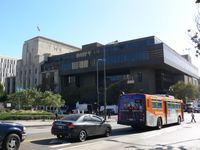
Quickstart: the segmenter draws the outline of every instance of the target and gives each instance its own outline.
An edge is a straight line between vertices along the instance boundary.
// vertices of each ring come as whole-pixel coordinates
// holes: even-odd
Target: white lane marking
[[[56,145],[50,146],[48,147],[52,148],[56,148],[69,145],[72,143],[65,143],[63,144]]]
[[[96,145],[96,141],[95,143],[91,143],[78,145],[64,148],[58,149],[56,150],[66,150],[76,148],[87,146],[92,145]]]

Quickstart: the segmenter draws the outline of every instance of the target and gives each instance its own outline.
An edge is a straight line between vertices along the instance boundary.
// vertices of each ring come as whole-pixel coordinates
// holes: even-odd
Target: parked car
[[[26,129],[23,125],[15,123],[9,122],[0,121],[0,149],[7,150],[18,150],[21,142],[25,139],[26,133]]]
[[[82,142],[86,140],[88,136],[95,136],[99,135],[110,136],[111,132],[112,129],[110,124],[105,123],[105,121],[103,118],[96,115],[90,114],[71,114],[67,115],[60,120],[54,121],[53,126],[52,124],[51,132],[52,134],[57,136],[58,139],[62,139],[66,138],[73,139],[77,139]]]

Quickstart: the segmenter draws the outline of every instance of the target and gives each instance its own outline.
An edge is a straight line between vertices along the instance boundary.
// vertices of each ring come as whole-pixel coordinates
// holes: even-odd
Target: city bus
[[[180,124],[184,120],[183,111],[183,101],[181,100],[176,99],[172,96],[158,95],[143,94],[137,93],[133,93],[129,94],[124,94],[119,97],[118,108],[118,119],[117,123],[119,124],[126,125],[134,127],[139,127],[143,126],[152,127],[156,127],[159,129],[161,129],[163,125],[171,124],[175,123]]]

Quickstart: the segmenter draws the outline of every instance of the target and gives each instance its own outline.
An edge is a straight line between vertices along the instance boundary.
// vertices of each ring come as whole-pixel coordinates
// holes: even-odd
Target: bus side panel
[[[181,122],[183,119],[183,115],[182,111],[183,113],[182,105],[179,101],[179,103],[176,101],[173,102],[172,99],[171,101],[167,101],[166,103],[167,107],[167,124],[171,124],[179,122],[178,121],[178,117],[180,116],[181,118]],[[179,105],[181,106],[177,107],[178,103]]]
[[[165,125],[166,123],[165,105],[164,104],[163,98],[160,98],[161,101],[162,99],[162,108],[160,109],[153,109],[152,106],[152,99],[157,99],[157,97],[148,96],[147,98],[146,96],[146,126],[152,127],[156,127],[157,125],[157,121],[159,117],[162,119],[162,124]]]

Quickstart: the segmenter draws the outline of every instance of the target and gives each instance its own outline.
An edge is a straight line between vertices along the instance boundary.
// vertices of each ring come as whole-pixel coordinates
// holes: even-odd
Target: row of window
[[[3,58],[2,57],[0,63],[15,64],[16,64],[16,60],[12,60]]]
[[[180,109],[181,107],[180,103],[171,102],[167,102],[167,108],[170,109]]]
[[[152,99],[152,108],[155,109],[162,109],[163,105],[161,100],[157,99]],[[181,104],[176,102],[167,102],[167,108],[170,109],[180,109],[181,108]]]
[[[133,62],[141,60],[147,60],[149,58],[148,53],[147,53],[144,51],[137,51],[139,52],[135,52],[129,53],[125,55],[121,55],[107,56],[106,59],[106,64],[110,65],[117,64],[121,64],[127,62]],[[96,65],[94,60],[80,60],[82,61],[73,62],[70,64],[71,63],[66,63],[61,65],[61,69],[64,70],[78,69],[92,67]],[[103,65],[103,63],[99,63],[99,66]]]

